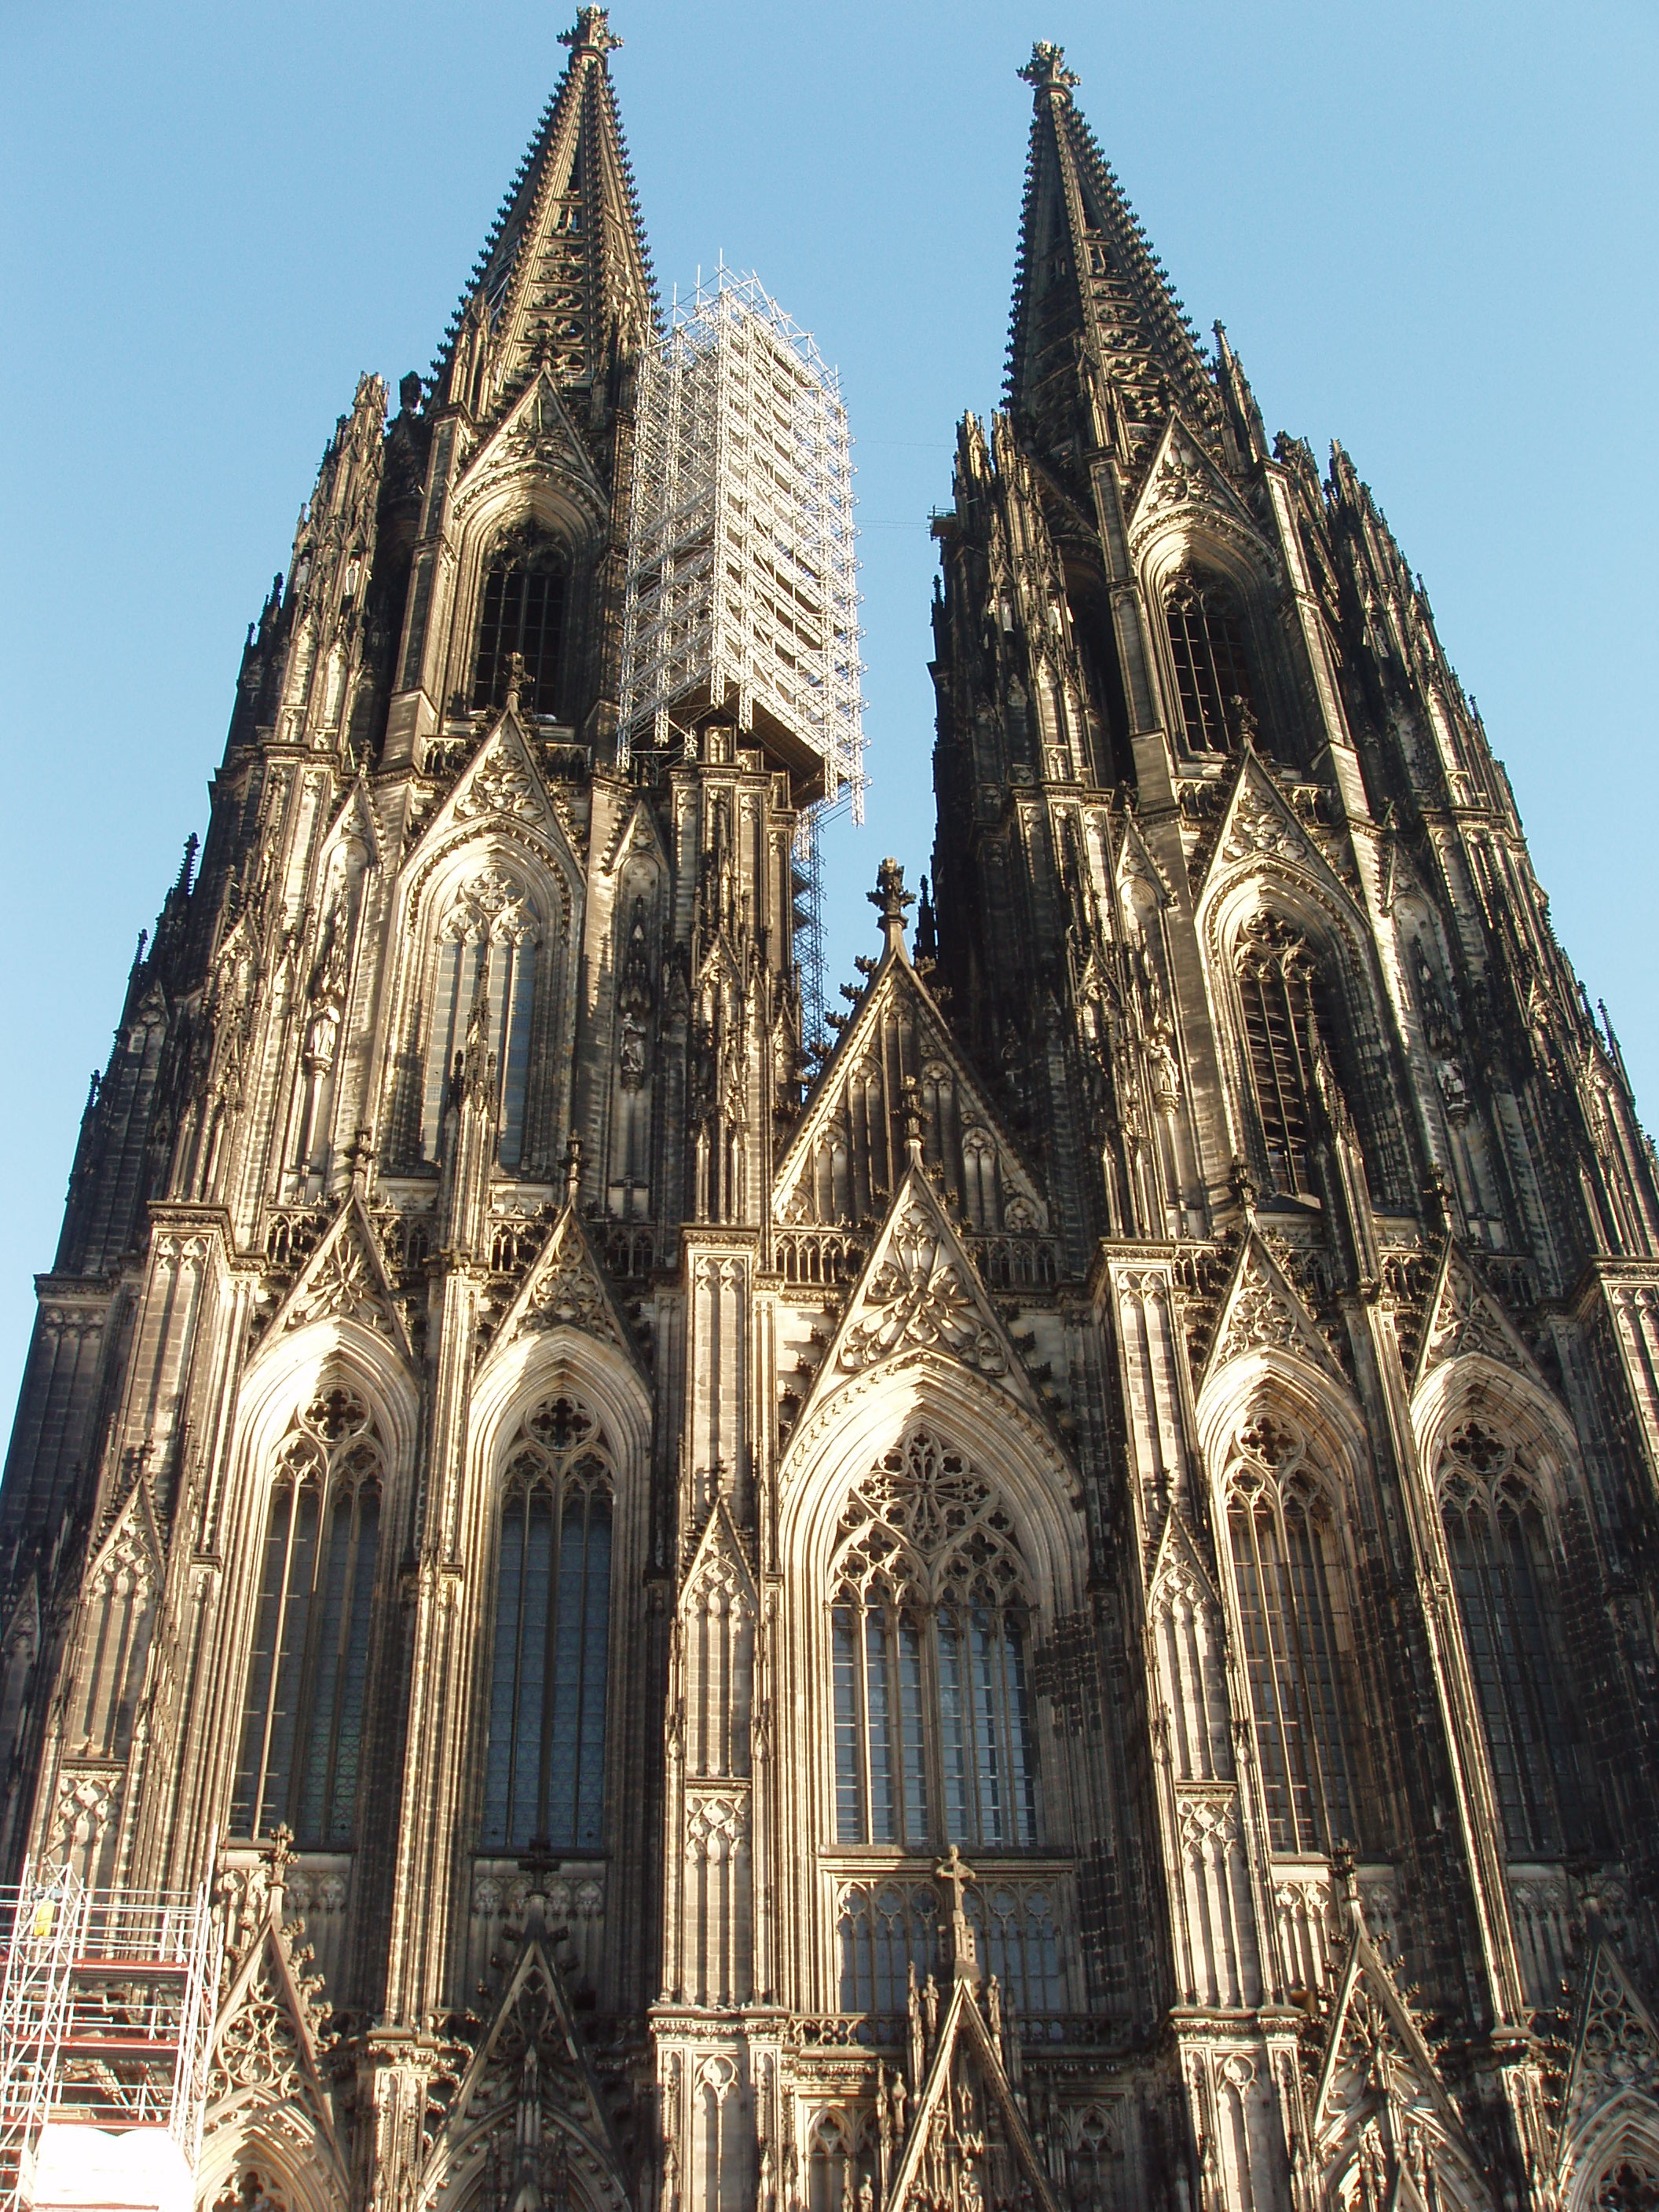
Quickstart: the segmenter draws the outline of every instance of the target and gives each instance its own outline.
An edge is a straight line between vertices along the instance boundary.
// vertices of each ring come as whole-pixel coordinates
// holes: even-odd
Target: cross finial
[[[1018,75],[1039,92],[1053,90],[1069,100],[1070,89],[1081,82],[1078,76],[1066,68],[1063,46],[1053,42],[1039,40],[1034,43],[1030,60],[1018,70]]]
[[[975,1932],[965,1914],[964,1895],[967,1886],[978,1879],[972,1869],[962,1860],[958,1847],[953,1842],[934,1869],[936,1878],[949,1890],[951,1898],[948,1934],[954,1978],[977,1981],[979,1971]]]
[[[867,899],[878,911],[887,951],[902,951],[907,909],[915,903],[915,896],[905,889],[902,867],[896,860],[887,856],[879,866],[875,890],[866,894]]]
[[[573,57],[583,52],[594,52],[602,58],[622,45],[623,40],[610,30],[606,8],[589,5],[579,9],[574,29],[560,34],[559,43],[572,50]]]

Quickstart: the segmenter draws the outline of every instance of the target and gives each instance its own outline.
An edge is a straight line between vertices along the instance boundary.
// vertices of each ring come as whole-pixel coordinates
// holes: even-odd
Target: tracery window
[[[495,1056],[500,1100],[498,1158],[503,1168],[522,1164],[534,1014],[539,930],[534,902],[511,872],[492,862],[459,890],[440,923],[427,1042],[422,1117],[422,1152],[435,1159],[456,1060],[463,1052],[473,1010],[481,1001],[487,1014],[489,1048]]]
[[[351,1844],[362,1749],[366,1677],[385,1468],[382,1444],[368,1407],[349,1386],[327,1382],[295,1421],[279,1453],[270,1498],[240,1759],[231,1818],[234,1834],[258,1838],[285,1823],[301,1848],[340,1849]]]
[[[851,1494],[843,1516],[830,1613],[837,1841],[918,1848],[954,1843],[979,1850],[1028,1848],[1038,1839],[1037,1755],[1028,1660],[1030,1619],[1024,1568],[1010,1516],[960,1453],[919,1429],[884,1456]]]
[[[1164,599],[1164,613],[1187,745],[1192,751],[1226,753],[1236,747],[1246,717],[1254,722],[1254,700],[1242,607],[1231,585],[1213,574],[1188,571],[1179,577]]]
[[[542,1401],[526,1417],[508,1455],[503,1486],[482,1844],[486,1850],[519,1850],[539,1839],[557,1850],[596,1849],[602,1839],[605,1735],[613,1497],[613,1474],[599,1422],[577,1399],[564,1395]]]
[[[499,549],[486,574],[483,590],[471,698],[473,711],[496,709],[506,704],[511,655],[521,654],[524,665],[520,702],[525,713],[545,717],[554,714],[565,605],[566,577],[563,556],[553,544],[532,539]]]
[[[1230,1540],[1259,1766],[1264,1789],[1271,1847],[1277,1851],[1328,1853],[1339,1842],[1358,1840],[1356,1834],[1352,1687],[1353,1644],[1345,1573],[1330,1488],[1311,1462],[1306,1441],[1287,1418],[1257,1414],[1238,1434],[1225,1485]]]
[[[898,1879],[848,1882],[840,1893],[837,1917],[841,2010],[896,2014],[905,2008],[911,1967],[919,1981],[948,1975],[940,1933],[947,1911],[933,1884]],[[964,1914],[975,1932],[981,1970],[996,1977],[1007,2001],[1024,2016],[1065,2009],[1066,1999],[1054,1892],[1046,1881],[975,1883],[963,1893]]]
[[[1249,1075],[1270,1181],[1276,1190],[1290,1195],[1309,1195],[1313,1189],[1309,1144],[1313,1082],[1313,1039],[1322,1029],[1327,999],[1319,967],[1304,938],[1274,916],[1262,914],[1248,925],[1241,937],[1235,965],[1243,1011]]]
[[[1589,1795],[1578,1768],[1583,1732],[1569,1721],[1559,1585],[1545,1516],[1534,1484],[1510,1442],[1480,1422],[1469,1419],[1453,1430],[1445,1445],[1438,1477],[1439,1500],[1452,1578],[1457,1593],[1469,1663],[1481,1709],[1492,1776],[1510,1853],[1516,1857],[1547,1856],[1585,1846]]]

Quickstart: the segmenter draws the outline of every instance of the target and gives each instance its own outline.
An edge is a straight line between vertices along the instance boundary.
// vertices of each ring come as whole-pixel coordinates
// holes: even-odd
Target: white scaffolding
[[[757,283],[722,269],[687,301],[676,302],[668,334],[641,365],[624,611],[619,755],[641,744],[668,744],[671,726],[704,706],[734,709],[738,724],[790,770],[799,804],[833,803],[845,789],[861,820],[863,773],[855,538],[849,433],[837,381],[814,347]]]
[[[0,2205],[52,2212],[95,2212],[95,2208],[149,2208],[150,2212],[191,2212],[206,2097],[213,1997],[217,1986],[222,1942],[204,1887],[192,1893],[85,1891],[67,1869],[26,1869],[21,1886],[0,1896],[7,1964],[0,1988]]]

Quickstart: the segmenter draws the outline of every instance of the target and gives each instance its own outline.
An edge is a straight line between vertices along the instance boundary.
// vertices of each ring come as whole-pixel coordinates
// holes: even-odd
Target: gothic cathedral
[[[933,614],[938,831],[931,892],[883,862],[850,1010],[823,1020],[807,981],[811,826],[836,784],[757,677],[710,675],[629,723],[626,671],[653,589],[670,666],[696,627],[686,592],[744,551],[729,504],[641,582],[631,563],[641,507],[677,496],[643,435],[641,393],[667,345],[617,114],[605,11],[590,6],[430,378],[362,379],[245,653],[210,817],[130,975],[114,1051],[86,1112],[0,1496],[0,1872],[69,1869],[90,1893],[206,1891],[217,1924],[191,2185],[210,2212],[1651,2212],[1659,2197],[1659,1181],[1615,1042],[1555,942],[1510,790],[1383,518],[1346,456],[1273,440],[1223,331],[1201,347],[1079,108],[1060,50],[1040,44],[1004,411],[961,423]],[[772,640],[811,631],[815,556],[766,549]]]

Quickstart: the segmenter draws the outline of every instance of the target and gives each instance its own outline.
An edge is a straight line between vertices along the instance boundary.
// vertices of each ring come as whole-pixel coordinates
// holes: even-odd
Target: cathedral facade
[[[1510,788],[1383,518],[1346,456],[1273,441],[1224,332],[1201,349],[1079,111],[1060,50],[1039,45],[1005,410],[961,425],[934,610],[938,835],[931,893],[882,864],[860,978],[829,1042],[805,1036],[795,856],[817,788],[718,687],[629,748],[618,716],[638,371],[659,323],[598,9],[591,7],[430,379],[362,380],[246,649],[209,821],[131,973],[113,1054],[87,1109],[0,1496],[0,1841],[7,1871],[67,1862],[91,1887],[211,1888],[223,1930],[197,2194],[203,2206],[416,2212],[1633,2212],[1658,2204],[1659,1185],[1619,1052],[1555,942]]]

